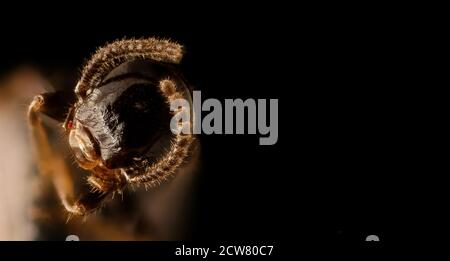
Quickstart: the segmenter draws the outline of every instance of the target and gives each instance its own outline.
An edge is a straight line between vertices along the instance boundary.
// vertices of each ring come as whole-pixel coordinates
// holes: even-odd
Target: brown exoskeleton
[[[190,134],[173,134],[170,130],[169,123],[173,112],[170,111],[170,102],[176,99],[182,98],[192,102],[190,88],[178,70],[177,65],[182,57],[182,46],[167,40],[149,39],[116,41],[98,50],[84,68],[74,92],[53,92],[36,96],[29,107],[28,116],[34,142],[40,173],[51,178],[63,205],[68,212],[75,215],[85,215],[97,209],[108,195],[121,192],[128,186],[143,184],[150,187],[156,186],[178,170],[188,156],[195,142],[194,136]],[[62,123],[65,136],[77,163],[82,168],[91,172],[86,181],[92,189],[76,198],[71,176],[62,156],[53,150],[40,116],[42,113]],[[192,121],[179,123],[179,129],[187,124],[192,127]]]

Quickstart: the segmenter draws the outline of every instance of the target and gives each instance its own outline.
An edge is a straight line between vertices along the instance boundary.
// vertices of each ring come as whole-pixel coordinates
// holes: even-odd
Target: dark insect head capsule
[[[169,107],[158,87],[160,80],[169,77],[176,78],[172,65],[146,60],[135,60],[123,64],[111,71],[104,79],[99,87],[88,90],[85,97],[74,109],[72,118],[67,121],[67,129],[69,129],[69,143],[77,159],[84,168],[90,169],[101,163],[109,169],[124,167],[128,166],[132,160],[145,154],[156,142],[165,131],[169,130],[170,114]]]

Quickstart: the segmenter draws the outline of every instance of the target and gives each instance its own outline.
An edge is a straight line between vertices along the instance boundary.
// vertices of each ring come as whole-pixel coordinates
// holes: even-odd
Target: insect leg
[[[66,210],[70,213],[76,215],[83,215],[95,208],[104,198],[107,193],[100,194],[95,192],[88,193],[82,196],[79,200],[75,201],[74,194],[74,187],[72,178],[68,167],[62,155],[54,152],[48,138],[47,134],[40,117],[40,112],[47,112],[52,111],[50,107],[54,103],[45,103],[48,101],[44,98],[49,95],[37,95],[31,103],[28,110],[28,120],[31,133],[34,152],[38,164],[38,168],[41,175],[51,180],[56,190],[57,194]]]

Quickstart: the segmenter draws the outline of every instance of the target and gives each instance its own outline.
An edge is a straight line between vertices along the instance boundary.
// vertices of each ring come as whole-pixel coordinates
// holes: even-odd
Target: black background
[[[356,15],[320,9],[312,13],[307,9],[291,6],[253,5],[246,7],[207,6],[186,8],[163,7],[131,4],[125,7],[120,4],[100,6],[94,10],[90,5],[66,4],[59,11],[37,12],[20,12],[7,22],[2,23],[1,71],[5,72],[22,62],[31,62],[51,70],[62,65],[74,69],[74,76],[95,48],[118,38],[151,36],[170,37],[185,45],[187,53],[182,65],[187,77],[202,93],[203,98],[265,98],[279,99],[279,140],[275,146],[259,146],[257,135],[201,135],[205,171],[201,178],[199,197],[192,239],[239,240],[283,240],[290,236],[299,241],[360,242],[369,234],[377,234],[385,241],[393,240],[410,226],[408,219],[413,198],[408,187],[412,171],[421,168],[415,158],[411,120],[414,115],[411,90],[404,82],[411,61],[409,40],[404,39],[408,26],[405,20],[375,15],[369,16],[365,11]]]

